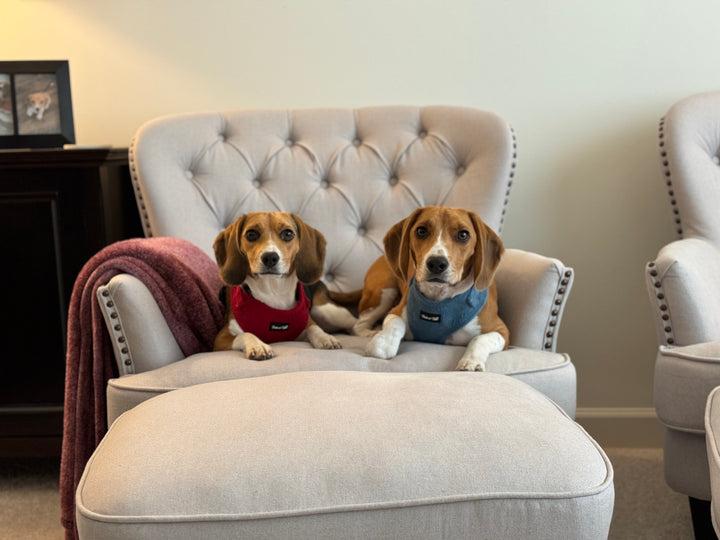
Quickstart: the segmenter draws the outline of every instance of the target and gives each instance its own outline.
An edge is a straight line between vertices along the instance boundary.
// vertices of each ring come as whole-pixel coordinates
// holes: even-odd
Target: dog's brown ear
[[[383,239],[386,259],[391,269],[396,276],[407,283],[412,275],[411,263],[414,264],[411,260],[410,237],[414,225],[421,211],[420,207],[406,218],[392,226]]]
[[[476,290],[482,290],[488,288],[493,280],[500,261],[501,256],[504,251],[504,246],[498,235],[488,226],[473,212],[468,212],[471,219],[477,236],[477,240],[474,257],[474,263],[473,270]]]
[[[299,239],[299,250],[295,259],[295,268],[298,279],[302,282],[308,284],[312,284],[316,282],[321,278],[324,268],[326,241],[322,233],[306,224],[300,217],[295,214],[291,214],[296,226],[297,232]]]
[[[243,283],[249,271],[249,263],[246,255],[241,247],[241,237],[245,219],[245,216],[240,216],[229,226],[216,237],[213,245],[215,256],[219,269],[221,278],[227,285],[239,285]]]

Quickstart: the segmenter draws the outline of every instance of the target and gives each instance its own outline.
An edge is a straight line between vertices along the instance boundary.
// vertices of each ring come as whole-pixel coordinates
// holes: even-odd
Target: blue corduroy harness
[[[479,291],[473,287],[460,295],[441,301],[433,301],[424,296],[419,290],[413,277],[410,282],[407,306],[407,319],[414,340],[426,342],[443,344],[452,334],[466,325],[483,307],[488,297],[488,289]]]

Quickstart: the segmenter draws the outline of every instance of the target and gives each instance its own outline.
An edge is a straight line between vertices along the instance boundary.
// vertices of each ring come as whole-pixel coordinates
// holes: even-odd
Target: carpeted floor
[[[0,538],[11,540],[60,540],[64,538],[64,530],[60,524],[59,481],[59,460],[32,459],[34,460],[0,460]]]
[[[615,470],[615,509],[609,539],[614,540],[634,540],[639,539],[666,540],[692,540],[692,531],[687,498],[671,491],[664,483],[662,468],[662,451],[658,449],[640,449],[618,448],[606,450]],[[0,460],[0,538],[8,540],[63,539],[63,531],[59,522],[59,504],[58,485],[59,465],[57,460]]]
[[[649,449],[618,448],[605,450],[612,463],[615,476],[615,508],[609,536],[610,540],[633,540],[637,539],[672,540],[693,540],[693,535],[688,498],[671,490],[664,482],[662,455],[662,449],[656,448]]]

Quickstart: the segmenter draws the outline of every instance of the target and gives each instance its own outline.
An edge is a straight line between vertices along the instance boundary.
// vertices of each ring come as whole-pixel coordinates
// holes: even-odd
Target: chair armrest
[[[682,346],[720,340],[720,252],[714,244],[699,238],[688,238],[673,242],[663,247],[655,260],[647,264],[645,273],[647,290],[652,307],[658,342],[663,345]]]
[[[115,275],[106,285],[98,286],[97,297],[111,340],[119,374],[124,375],[149,371],[184,358],[183,354],[151,292],[138,278],[128,274]]]
[[[510,330],[510,345],[548,351],[555,351],[558,332],[566,301],[574,281],[574,271],[556,259],[516,249],[506,249],[501,260],[495,279],[498,289],[499,314]]]

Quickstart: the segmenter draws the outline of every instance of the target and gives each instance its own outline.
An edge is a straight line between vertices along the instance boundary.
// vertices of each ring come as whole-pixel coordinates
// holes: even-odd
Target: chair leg
[[[712,524],[711,513],[711,502],[689,497],[690,508],[695,538],[697,540],[718,540]]]

